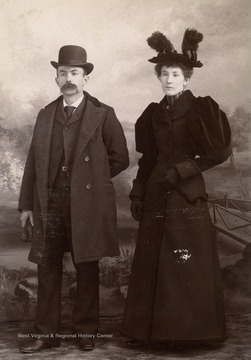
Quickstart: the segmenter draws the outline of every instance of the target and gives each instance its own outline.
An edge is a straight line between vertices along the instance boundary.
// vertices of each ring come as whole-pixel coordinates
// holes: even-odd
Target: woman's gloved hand
[[[130,209],[131,211],[132,216],[135,220],[139,222],[142,219],[143,215],[143,203],[141,199],[137,197],[133,197],[132,200]]]

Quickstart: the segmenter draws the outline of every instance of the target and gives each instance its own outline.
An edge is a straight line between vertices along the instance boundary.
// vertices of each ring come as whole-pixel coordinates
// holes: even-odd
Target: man
[[[116,208],[114,186],[110,179],[128,167],[129,162],[125,136],[113,109],[89,95],[83,88],[88,81],[88,76],[94,68],[93,64],[87,62],[87,55],[85,49],[78,46],[68,45],[62,47],[59,52],[58,62],[51,61],[52,66],[57,69],[56,82],[60,89],[62,95],[39,112],[35,126],[33,136],[24,171],[18,208],[22,212],[21,216],[22,228],[30,222],[33,227],[33,237],[29,260],[38,264],[38,290],[37,313],[34,332],[39,335],[37,339],[22,346],[20,350],[26,353],[37,352],[52,346],[59,346],[61,300],[62,262],[64,251],[70,251],[76,270],[76,296],[73,314],[73,325],[79,341],[79,347],[83,350],[92,350],[95,344],[94,339],[98,327],[99,307],[99,296],[98,287],[99,281],[98,262],[102,257],[120,255],[116,235]]]

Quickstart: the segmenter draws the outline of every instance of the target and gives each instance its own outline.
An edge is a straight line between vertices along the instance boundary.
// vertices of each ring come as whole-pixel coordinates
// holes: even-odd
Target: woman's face
[[[171,67],[163,66],[161,70],[161,73],[159,77],[158,77],[162,87],[164,93],[168,96],[173,96],[183,91],[188,82],[189,81],[185,79],[182,69],[179,67]]]

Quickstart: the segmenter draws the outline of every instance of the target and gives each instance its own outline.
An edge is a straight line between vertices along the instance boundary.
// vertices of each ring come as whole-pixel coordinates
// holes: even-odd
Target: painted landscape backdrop
[[[0,15],[0,37],[1,47],[0,66],[3,70],[0,82],[0,193],[0,320],[33,319],[36,300],[36,267],[27,261],[30,243],[20,241],[21,233],[19,214],[16,209],[23,169],[36,117],[39,110],[59,95],[55,81],[55,70],[50,64],[51,60],[57,61],[58,51],[62,45],[75,44],[87,48],[88,62],[93,62],[95,66],[86,90],[103,102],[113,106],[126,134],[130,156],[130,167],[114,179],[117,195],[119,237],[121,254],[118,258],[102,260],[100,267],[101,315],[122,315],[137,232],[137,223],[130,217],[128,194],[137,169],[138,154],[134,151],[134,123],[149,102],[162,100],[162,93],[152,65],[147,60],[155,54],[147,45],[146,38],[158,30],[167,35],[179,52],[185,28],[194,27],[204,34],[204,40],[200,45],[198,57],[205,66],[195,71],[188,88],[197,96],[211,95],[227,113],[233,133],[233,154],[229,160],[204,174],[210,199],[227,197],[251,201],[251,150],[250,139],[251,113],[250,84],[251,80],[250,61],[250,0],[244,0],[128,0],[90,0],[70,2],[66,0],[2,0]],[[226,276],[230,294],[227,299],[233,298],[231,291],[235,288],[250,298],[250,261],[244,264],[243,271],[235,264],[244,257],[250,259],[250,253],[243,244],[223,235],[218,235],[218,245],[222,268],[233,266]],[[74,290],[74,273],[70,259],[66,254],[63,293],[63,312],[66,316],[71,313]],[[250,211],[245,216],[250,217]]]

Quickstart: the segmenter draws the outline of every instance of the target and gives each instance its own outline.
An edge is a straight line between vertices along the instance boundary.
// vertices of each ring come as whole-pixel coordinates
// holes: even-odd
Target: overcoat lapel
[[[92,135],[95,131],[100,123],[106,111],[104,108],[95,106],[87,97],[86,101],[86,105],[84,110],[80,127],[78,139],[77,141],[75,153],[73,165],[73,171],[76,164],[83,150],[87,144]]]
[[[57,120],[60,124],[61,122],[61,125],[65,126],[67,122],[66,114],[63,107],[63,102],[62,98],[60,98],[62,99],[57,102],[57,106],[55,116],[55,120]]]

